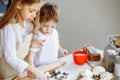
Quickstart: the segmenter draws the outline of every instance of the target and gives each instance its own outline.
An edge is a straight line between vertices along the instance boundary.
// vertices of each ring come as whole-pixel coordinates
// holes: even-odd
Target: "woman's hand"
[[[31,47],[42,48],[43,44],[45,41],[46,40],[34,39],[36,40],[32,40],[31,43]]]

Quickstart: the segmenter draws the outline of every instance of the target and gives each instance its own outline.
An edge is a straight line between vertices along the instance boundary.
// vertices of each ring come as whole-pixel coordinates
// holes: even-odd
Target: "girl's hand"
[[[42,48],[43,44],[45,41],[46,40],[42,40],[38,39],[39,40],[36,39],[34,40],[32,40],[31,43],[31,47]]]
[[[60,49],[60,51],[64,56],[68,55],[68,53],[67,49],[62,49],[64,48]]]
[[[28,71],[27,73],[28,77],[33,78],[35,77],[35,75]]]
[[[31,78],[35,78],[35,75],[29,71],[27,71],[27,75]],[[34,67],[34,64],[30,64],[30,65]]]
[[[36,68],[34,73],[35,77],[39,80],[47,80],[47,78],[44,73],[45,72],[40,71]]]
[[[35,76],[34,78],[37,78],[37,80],[47,80],[47,78],[44,73],[44,72],[41,71],[33,66],[29,65],[28,65],[25,70],[31,72],[30,75],[32,72],[32,77]]]

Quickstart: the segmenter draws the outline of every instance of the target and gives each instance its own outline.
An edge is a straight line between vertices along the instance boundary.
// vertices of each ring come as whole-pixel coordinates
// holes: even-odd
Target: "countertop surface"
[[[90,70],[93,69],[89,66],[92,65],[94,67],[98,65],[103,65],[101,64],[102,63],[102,60],[103,58],[102,57],[100,61],[88,61],[89,62],[89,64],[88,63],[86,63],[82,65],[78,65],[74,63],[72,54],[70,54],[70,55],[66,56],[59,59],[59,62],[60,60],[64,60],[67,61],[67,64],[59,68],[60,71],[69,73],[69,76],[70,76],[70,80],[76,80],[78,76],[81,71],[84,71],[84,70],[89,69]],[[89,65],[90,64],[90,65]]]
[[[68,55],[64,57],[59,58],[56,62],[58,62],[58,63],[62,61],[66,61],[67,63],[64,65],[56,69],[62,72],[65,72],[69,74],[69,76],[68,74],[69,78],[64,80],[77,80],[78,76],[80,72],[86,70],[87,69],[91,70],[92,68],[89,66],[92,65],[94,67],[98,65],[102,65],[101,62],[102,64],[103,55],[103,51],[99,52],[101,53],[101,60],[99,61],[89,61],[88,60],[89,64],[87,62],[82,65],[78,65],[74,63],[73,59],[73,55],[71,54]],[[47,67],[48,68],[52,66],[50,65],[46,65],[48,66],[43,66],[37,67],[41,70]],[[56,80],[54,79],[49,79],[52,80]],[[53,64],[55,64],[54,62]],[[36,78],[35,80],[37,80]]]

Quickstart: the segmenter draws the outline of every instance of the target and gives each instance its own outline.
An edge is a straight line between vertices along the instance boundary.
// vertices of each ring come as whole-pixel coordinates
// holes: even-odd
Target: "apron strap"
[[[13,24],[13,29],[14,27],[16,34],[17,32],[18,40],[18,41],[22,41],[23,42],[22,36],[15,24]]]

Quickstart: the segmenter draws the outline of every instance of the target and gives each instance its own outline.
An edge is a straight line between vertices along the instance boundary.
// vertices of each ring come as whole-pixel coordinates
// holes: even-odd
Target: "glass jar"
[[[120,78],[120,56],[116,56],[116,58],[114,70],[114,74],[116,78]]]
[[[104,56],[105,62],[105,66],[106,70],[113,73],[114,71],[114,67],[117,54],[115,51],[115,50],[110,49],[108,50],[107,51]]]

